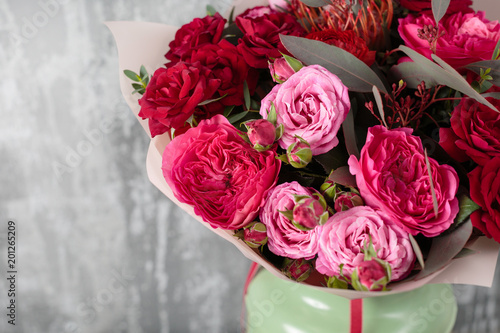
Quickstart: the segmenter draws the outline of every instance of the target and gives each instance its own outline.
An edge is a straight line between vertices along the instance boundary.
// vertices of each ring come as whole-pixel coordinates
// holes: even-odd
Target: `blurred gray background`
[[[144,163],[149,140],[122,99],[118,81],[118,59],[113,37],[102,22],[110,20],[154,21],[180,26],[195,17],[205,15],[205,6],[209,3],[222,12],[229,8],[230,0],[146,0],[140,1],[0,0],[0,251],[0,332],[58,333],[79,332],[239,332],[243,285],[250,263],[237,250],[183,213],[148,182]],[[461,308],[454,332],[500,332],[500,272],[497,272],[495,285],[492,289],[463,286],[454,287]],[[17,228],[17,315],[15,328],[7,324],[6,233],[8,219],[15,220]]]

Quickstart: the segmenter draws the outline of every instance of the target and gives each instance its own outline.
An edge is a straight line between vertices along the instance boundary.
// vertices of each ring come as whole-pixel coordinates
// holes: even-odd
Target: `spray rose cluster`
[[[363,1],[356,5],[356,16],[347,0],[337,0],[327,7],[309,7],[298,0],[270,2],[270,6],[253,7],[228,20],[208,7],[208,16],[191,21],[179,29],[165,54],[167,62],[151,76],[128,72],[137,92],[141,92],[139,116],[149,121],[150,135],[168,138],[161,165],[163,177],[178,201],[191,206],[196,214],[213,228],[228,230],[246,246],[294,280],[328,287],[372,291],[389,290],[392,282],[418,279],[431,273],[425,263],[428,257],[443,261],[430,266],[443,268],[464,248],[474,226],[477,232],[500,242],[500,105],[497,86],[500,52],[496,46],[500,38],[500,24],[471,9],[471,0],[453,0],[439,18],[433,13],[431,0],[400,0],[397,6],[407,9],[394,11],[391,0]],[[433,245],[436,237],[452,245],[437,256]],[[390,45],[402,40],[406,45],[394,50]]]

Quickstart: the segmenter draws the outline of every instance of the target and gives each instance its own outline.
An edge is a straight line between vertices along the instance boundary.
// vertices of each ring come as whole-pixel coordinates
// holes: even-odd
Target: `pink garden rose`
[[[491,22],[485,18],[484,12],[472,13],[458,12],[454,14],[445,16],[439,23],[439,33],[445,33],[437,39],[436,50],[436,54],[450,65],[456,69],[471,63],[484,60],[491,60],[493,51],[497,42],[500,38],[500,24],[496,21]],[[415,50],[430,59],[432,51],[429,42],[419,37],[419,29],[429,25],[436,25],[431,11],[427,11],[417,15],[409,15],[403,19],[399,19],[399,26],[398,31],[407,46]]]
[[[473,225],[484,233],[487,237],[491,238],[500,243],[500,155],[488,161],[484,166],[479,166],[469,173],[468,176],[470,183],[470,191],[471,199],[479,205],[481,209],[472,213],[471,220]]]
[[[322,274],[329,276],[340,276],[340,265],[344,264],[342,272],[345,276],[350,277],[354,269],[363,264],[365,255],[362,251],[370,243],[370,236],[378,258],[388,263],[392,270],[392,281],[397,281],[407,276],[413,267],[415,256],[410,242],[408,233],[394,223],[392,219],[382,212],[378,212],[367,206],[358,206],[345,211],[334,214],[322,228],[319,241],[318,257],[316,261],[316,269]]]
[[[279,142],[280,146],[285,149],[296,141],[296,136],[300,137],[310,144],[313,155],[325,154],[339,143],[337,134],[350,109],[350,102],[347,88],[338,77],[319,65],[313,65],[304,67],[290,77],[284,83],[274,86],[271,92],[262,100],[260,113],[263,118],[267,118],[272,103],[276,109],[277,123],[284,125],[284,132]]]
[[[431,186],[425,159],[422,143],[419,137],[411,135],[413,129],[401,128],[389,130],[380,125],[369,128],[366,142],[361,151],[359,161],[353,154],[349,159],[350,173],[356,176],[356,181],[360,194],[367,205],[375,209],[379,209],[387,214],[404,229],[413,235],[421,233],[427,237],[436,237],[451,225],[459,210],[458,201],[456,195],[459,183],[457,174],[451,166],[438,164],[436,160],[428,158],[431,170],[433,184],[438,206],[438,215],[434,214]]]
[[[451,134],[449,129],[440,129],[440,134],[443,138],[440,142],[445,150],[453,157],[458,155],[454,150],[459,149],[475,162],[480,165],[484,165],[492,158],[496,156],[500,156],[500,114],[486,106],[470,98],[463,98],[453,111],[451,119]],[[492,98],[487,98],[496,108],[500,108],[500,101]],[[457,161],[461,162],[465,160],[461,158]]]
[[[314,192],[294,181],[290,183],[284,183],[277,186],[270,191],[267,196],[266,201],[260,213],[260,220],[267,226],[268,244],[269,250],[277,255],[294,259],[304,258],[309,259],[313,258],[317,253],[319,232],[322,227],[318,226],[309,230],[300,230],[287,218],[279,211],[284,211],[293,210],[295,204],[294,195],[304,195],[311,196]]]
[[[252,222],[257,215],[267,193],[276,183],[280,167],[280,162],[276,157],[276,153],[271,150],[259,153],[240,137],[240,132],[221,115],[217,115],[210,119],[201,121],[198,126],[190,129],[182,135],[175,137],[167,146],[164,152],[162,170],[166,181],[179,201],[194,206],[194,212],[213,227],[232,230],[241,228]]]

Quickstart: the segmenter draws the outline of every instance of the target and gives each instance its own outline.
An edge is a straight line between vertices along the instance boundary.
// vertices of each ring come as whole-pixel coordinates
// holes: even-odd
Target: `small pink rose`
[[[279,142],[280,146],[285,149],[295,142],[297,135],[310,144],[313,156],[326,153],[339,143],[337,134],[350,109],[350,101],[347,88],[338,77],[319,65],[305,66],[287,79],[285,83],[276,85],[268,95],[262,100],[260,112],[262,117],[267,118],[271,105],[274,104],[277,116],[277,124],[284,125],[284,132]]]
[[[247,128],[247,135],[249,140],[252,145],[259,145],[263,147],[267,147],[272,146],[276,138],[276,128],[272,123],[265,119],[258,119],[244,123]]]
[[[319,272],[328,276],[340,276],[340,265],[343,265],[342,273],[350,279],[353,270],[364,262],[365,255],[363,251],[371,241],[379,259],[388,263],[392,271],[392,280],[397,281],[407,276],[412,268],[415,260],[415,256],[410,242],[408,233],[394,223],[390,217],[383,213],[366,206],[359,206],[337,213],[330,217],[327,223],[322,226],[319,242],[318,257],[316,261],[316,268]]]
[[[313,196],[314,190],[304,187],[295,182],[281,184],[272,189],[268,194],[263,207],[260,213],[260,220],[267,226],[268,244],[269,250],[277,255],[294,259],[304,258],[309,259],[313,258],[317,253],[319,232],[322,226],[318,226],[309,230],[301,230],[294,225],[292,220],[280,212],[292,211],[295,205],[294,196],[298,195]]]

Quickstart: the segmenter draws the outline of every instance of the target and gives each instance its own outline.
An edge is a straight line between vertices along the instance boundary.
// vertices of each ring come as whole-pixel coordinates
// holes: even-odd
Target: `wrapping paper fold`
[[[138,72],[141,65],[144,65],[150,74],[166,62],[164,55],[168,49],[169,42],[174,39],[177,27],[156,23],[119,21],[121,22],[107,22],[106,24],[113,34],[117,44],[119,59],[120,86],[124,97],[128,104],[148,135],[149,131],[147,121],[141,119],[138,115],[140,108],[138,104],[139,94],[132,95],[131,81],[123,74],[123,70],[128,69]],[[390,284],[391,290],[383,293],[373,292],[363,292],[348,290],[331,289],[323,287],[313,286],[327,292],[351,299],[373,297],[412,290],[428,283],[439,283],[470,284],[482,286],[491,286],[493,280],[499,248],[499,244],[482,236],[470,248],[478,253],[467,257],[453,260],[447,267],[421,280]],[[162,154],[169,141],[168,135],[164,134],[151,140],[146,161],[147,171],[150,181],[164,194],[177,205],[205,226],[237,247],[246,257],[262,266],[280,278],[287,279],[279,270],[266,260],[257,252],[248,247],[244,242],[232,236],[232,232],[219,229],[213,229],[198,216],[194,214],[193,208],[178,201],[163,178],[161,167],[162,163]],[[235,6],[235,16],[250,6],[265,5],[266,1],[236,1]]]

